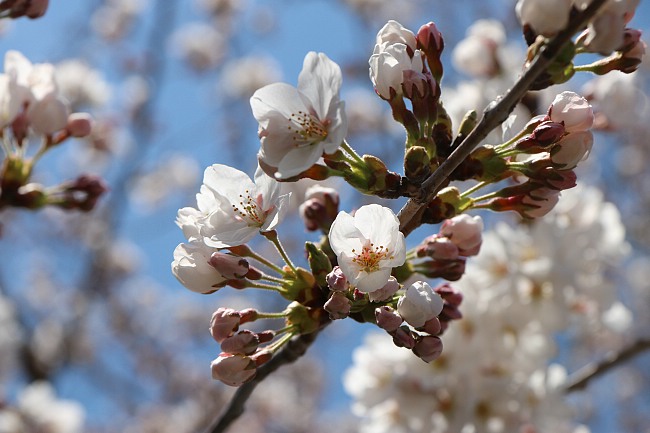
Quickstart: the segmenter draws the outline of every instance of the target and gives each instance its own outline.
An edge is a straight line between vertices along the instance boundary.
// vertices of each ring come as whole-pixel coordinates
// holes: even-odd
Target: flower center
[[[249,226],[254,226],[261,227],[266,219],[267,213],[262,210],[262,196],[260,193],[255,200],[250,194],[250,190],[246,190],[244,194],[239,194],[240,200],[239,205],[231,204],[236,218],[247,222]]]
[[[321,122],[317,117],[299,110],[297,113],[292,113],[289,119],[289,124],[288,129],[293,132],[293,142],[295,147],[302,147],[317,143],[325,139],[328,135],[327,126],[329,125],[329,121]]]
[[[372,242],[363,247],[361,252],[357,253],[355,249],[352,249],[352,253],[356,256],[352,258],[352,261],[360,267],[364,271],[368,273],[376,271],[380,268],[380,261],[386,259],[392,259],[393,257],[384,246],[375,246]]]

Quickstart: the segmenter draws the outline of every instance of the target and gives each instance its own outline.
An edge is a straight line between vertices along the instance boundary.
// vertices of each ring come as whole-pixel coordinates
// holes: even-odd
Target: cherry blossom
[[[207,245],[217,248],[221,248],[245,244],[259,232],[271,231],[279,224],[290,196],[289,194],[280,195],[279,183],[268,176],[259,168],[256,172],[254,182],[244,173],[227,165],[215,164],[206,169],[201,195],[206,202],[213,200],[207,207],[199,201],[199,210],[188,209],[179,214],[180,224],[188,235],[199,234]]]
[[[332,249],[337,256],[339,265],[350,283],[356,286],[360,291],[368,293],[380,289],[385,286],[389,279],[392,268],[403,265],[406,256],[404,236],[399,230],[399,222],[393,212],[388,208],[375,204],[360,207],[353,216],[345,212],[340,212],[330,228],[329,237]]]
[[[347,132],[347,120],[344,110],[344,102],[340,100],[339,95],[342,79],[340,67],[323,53],[309,52],[304,59],[303,68],[299,76],[297,88],[285,83],[274,83],[257,90],[250,99],[253,114],[259,123],[259,132],[261,147],[258,156],[262,163],[276,170],[275,177],[282,179],[290,178],[297,175],[313,166],[323,154],[332,154],[337,151]]]
[[[563,123],[567,133],[589,130],[592,126],[594,121],[594,115],[592,107],[586,99],[576,93],[568,91],[564,91],[556,96],[549,109],[548,115],[553,122]]]
[[[211,293],[218,289],[212,286],[225,282],[226,280],[216,269],[209,264],[210,257],[214,250],[201,242],[194,242],[187,244],[179,244],[174,251],[174,260],[171,265],[172,272],[177,279],[187,288],[192,291],[200,293]]]

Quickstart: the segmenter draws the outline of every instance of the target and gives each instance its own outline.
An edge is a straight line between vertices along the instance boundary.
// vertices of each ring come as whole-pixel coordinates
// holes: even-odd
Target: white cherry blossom
[[[278,225],[286,209],[290,194],[280,195],[280,186],[278,182],[271,178],[258,168],[255,175],[254,182],[244,173],[227,165],[214,164],[205,171],[203,191],[207,202],[213,199],[212,209],[203,209],[208,213],[204,218],[188,211],[189,219],[196,218],[196,226],[199,234],[207,245],[217,248],[221,248],[245,244],[259,232],[271,231]]]
[[[553,122],[563,123],[567,133],[589,130],[592,126],[594,121],[594,115],[592,107],[586,99],[576,93],[569,91],[564,91],[556,96],[549,109],[548,115]]]
[[[403,234],[399,230],[399,222],[393,212],[388,208],[375,204],[360,207],[353,216],[345,212],[340,212],[331,227],[329,235],[330,244],[338,259],[338,264],[350,283],[363,292],[369,293],[384,287],[388,281],[393,268],[402,265],[405,261],[405,243]]]
[[[339,95],[342,79],[340,67],[322,53],[309,52],[304,59],[303,68],[299,76],[297,88],[285,83],[274,83],[257,90],[250,99],[253,114],[259,123],[259,134],[261,141],[261,148],[258,157],[262,163],[276,170],[275,176],[282,179],[295,176],[308,169],[317,162],[322,155],[335,153],[344,139],[347,132],[347,120],[344,110],[344,102],[340,100]]]

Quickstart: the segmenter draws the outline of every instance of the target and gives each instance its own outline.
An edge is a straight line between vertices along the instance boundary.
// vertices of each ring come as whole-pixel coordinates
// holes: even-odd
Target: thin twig
[[[574,15],[567,27],[550,40],[548,44],[541,49],[537,56],[510,90],[497,101],[492,102],[484,111],[482,118],[473,130],[429,178],[423,183],[418,197],[411,198],[399,212],[400,228],[405,237],[420,225],[421,216],[428,203],[434,198],[443,183],[460,164],[464,160],[468,157],[474,148],[495,128],[504,122],[535,81],[546,69],[558,55],[564,46],[596,13],[605,4],[606,0],[594,0],[586,9]]]
[[[581,368],[568,377],[563,387],[565,394],[584,389],[590,381],[606,373],[610,370],[626,362],[636,356],[650,349],[650,338],[641,338],[619,351],[613,351],[609,353],[600,361],[590,363]]]
[[[272,359],[258,369],[254,379],[238,388],[228,406],[207,431],[210,433],[223,433],[244,411],[245,404],[255,388],[265,377],[276,370],[283,365],[292,363],[301,357],[307,350],[314,341],[318,332],[301,335],[289,341],[286,346],[274,355]]]

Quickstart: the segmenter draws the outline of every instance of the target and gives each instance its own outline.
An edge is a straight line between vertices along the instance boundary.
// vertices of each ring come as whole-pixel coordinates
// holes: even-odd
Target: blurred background
[[[210,315],[220,306],[281,311],[284,301],[252,291],[225,289],[208,296],[187,291],[171,274],[172,251],[185,238],[174,222],[178,208],[194,205],[205,167],[215,163],[227,164],[253,175],[259,143],[248,100],[257,88],[279,80],[295,85],[307,51],[324,52],[344,70],[342,95],[350,121],[350,143],[361,153],[371,153],[387,161],[392,169],[401,170],[404,132],[391,118],[388,105],[375,95],[367,73],[376,33],[390,18],[415,31],[428,21],[435,21],[445,38],[443,98],[455,124],[469,108],[480,110],[513,81],[521,67],[526,48],[511,0],[470,1],[350,0],[69,0],[51,3],[45,17],[0,22],[0,52],[18,50],[34,63],[54,63],[60,88],[74,110],[91,112],[96,122],[91,137],[67,142],[47,154],[37,167],[34,179],[47,185],[85,173],[102,175],[111,189],[88,215],[51,208],[36,212],[8,209],[0,213],[0,432],[196,432],[207,427],[227,402],[234,390],[211,379],[209,366],[220,350],[208,333]],[[650,273],[650,147],[647,142],[650,120],[646,95],[649,69],[645,61],[636,75],[599,78],[579,73],[568,85],[533,94],[521,115],[543,114],[556,93],[568,87],[590,98],[596,109],[598,130],[592,156],[578,171],[580,183],[599,189],[604,199],[617,205],[626,235],[625,255],[605,268],[609,284],[634,319],[624,332],[592,340],[574,350],[571,330],[558,336],[558,349],[551,360],[562,363],[570,372],[650,330]],[[243,418],[232,427],[233,432],[291,432],[358,431],[360,420],[351,413],[352,398],[343,390],[342,375],[353,363],[352,352],[374,328],[347,320],[336,322],[325,331],[303,359],[271,376],[256,391]],[[572,396],[578,419],[594,432],[649,432],[650,356],[645,354],[590,385],[588,393]],[[466,40],[468,26],[479,19],[490,19],[503,28],[503,38],[493,43],[500,71],[477,71],[456,46]],[[300,262],[304,240],[314,240],[295,211],[278,229],[293,258]],[[373,201],[334,181],[341,194],[343,211]],[[650,6],[642,1],[631,25],[646,32],[650,26]],[[517,221],[511,215],[485,216],[487,230],[496,226],[498,220]],[[291,185],[295,209],[301,203],[306,185]],[[425,227],[414,234],[413,240],[434,232]],[[382,203],[398,211],[403,202]]]

